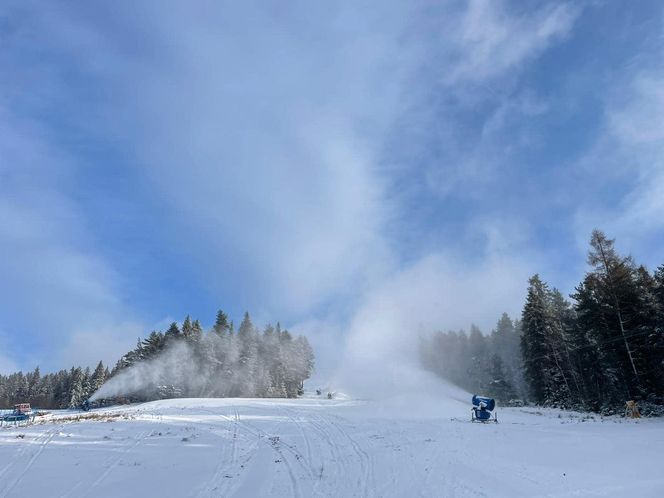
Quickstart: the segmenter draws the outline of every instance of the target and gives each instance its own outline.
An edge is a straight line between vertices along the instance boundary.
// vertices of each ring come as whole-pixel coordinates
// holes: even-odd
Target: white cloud
[[[3,293],[0,305],[5,333],[13,338],[12,357],[4,360],[5,369],[10,359],[12,367],[33,368],[35,362],[45,368],[61,367],[63,358],[79,363],[93,362],[95,357],[107,354],[101,348],[90,360],[88,344],[67,342],[76,327],[93,328],[102,324],[108,325],[127,312],[118,295],[117,276],[110,266],[92,250],[86,233],[84,216],[66,193],[74,184],[74,165],[29,121],[20,121],[0,107],[0,271]],[[125,347],[132,344],[133,337],[129,340],[125,336]],[[29,343],[37,348],[27,350]]]
[[[445,38],[444,43],[453,45],[457,52],[456,63],[446,72],[445,79],[448,84],[455,84],[465,81],[478,82],[500,75],[506,71],[518,68],[521,64],[538,56],[554,43],[567,35],[571,29],[578,12],[571,4],[561,3],[551,6],[546,6],[533,12],[520,14],[508,11],[503,1],[479,0],[471,0],[467,10]]]
[[[133,346],[138,338],[147,336],[145,324],[136,322],[122,322],[106,315],[105,320],[87,325],[74,325],[65,337],[65,341],[57,353],[56,364],[62,368],[83,363],[84,365],[93,364],[100,360],[111,369],[117,360]]]
[[[579,238],[586,242],[589,231],[594,227],[601,227],[611,236],[628,241],[632,250],[645,249],[651,245],[664,226],[664,113],[664,72],[659,64],[656,68],[641,67],[634,73],[617,82],[605,99],[604,126],[596,142],[583,159],[582,166],[592,175],[595,187],[615,190],[615,194],[599,204],[585,202],[576,214],[576,222]],[[660,256],[648,250],[641,250],[648,264],[662,264],[654,258]]]
[[[577,11],[566,4],[517,16],[499,2],[473,1],[466,10],[446,21],[437,49],[427,53],[426,43],[415,34],[419,20],[405,4],[380,2],[364,7],[305,3],[296,8],[274,10],[242,4],[231,11],[217,4],[198,9],[186,2],[163,10],[159,3],[114,12],[113,23],[73,10],[41,16],[40,33],[108,97],[107,106],[96,106],[106,133],[119,141],[145,182],[136,186],[160,204],[182,254],[200,268],[202,286],[239,293],[259,315],[311,316],[317,307],[340,297],[364,302],[352,322],[350,345],[370,354],[370,345],[389,356],[400,343],[392,338],[411,319],[426,321],[426,326],[462,327],[474,321],[486,325],[519,301],[529,265],[498,256],[508,243],[489,218],[467,232],[481,232],[492,250],[472,267],[439,251],[401,270],[392,252],[393,235],[385,227],[401,206],[388,196],[379,160],[387,130],[401,117],[409,92],[417,99],[430,90],[432,82],[410,87],[429,56],[444,69],[443,84],[448,91],[467,92],[467,83],[482,83],[515,71],[569,32]],[[5,266],[17,288],[15,300],[26,309],[37,300],[36,313],[43,322],[52,314],[58,318],[47,330],[66,329],[67,359],[99,350],[118,351],[121,340],[139,329],[121,298],[119,279],[109,262],[96,255],[86,234],[84,217],[68,193],[76,171],[66,159],[54,161],[50,149],[22,162],[32,173],[24,176],[11,172],[21,192],[32,190],[35,199],[3,198],[6,261],[19,262],[24,271]],[[39,133],[27,133],[16,157],[49,144]],[[490,139],[505,123],[508,106],[484,130]],[[302,325],[332,334],[343,327],[311,320]],[[523,113],[542,111],[536,102],[526,99],[512,107]],[[465,162],[456,185],[480,176]],[[227,278],[229,271],[247,280],[240,284]],[[478,298],[482,301],[483,316],[475,316]]]
[[[191,226],[189,252],[211,270],[206,273],[213,286],[224,277],[213,268],[220,257],[258,280],[251,297],[269,307],[305,316],[312,309],[336,296],[357,297],[369,283],[393,268],[390,244],[384,225],[397,207],[386,196],[377,164],[385,132],[399,116],[407,83],[423,61],[423,44],[416,37],[403,35],[419,20],[403,7],[380,5],[366,8],[334,9],[326,17],[315,7],[275,15],[267,10],[245,7],[233,13],[246,26],[241,32],[227,25],[223,13],[209,11],[205,25],[219,25],[218,29],[202,30],[200,15],[187,9],[162,12],[152,21],[158,47],[171,37],[174,25],[181,36],[166,56],[134,70],[128,97],[139,111],[135,131],[141,165],[147,166],[149,180],[159,191],[168,211],[183,226]],[[577,10],[566,4],[517,16],[497,2],[473,2],[439,44],[455,46],[441,62],[448,68],[447,84],[464,86],[465,80],[481,81],[504,74],[531,60],[569,32]],[[486,169],[477,161],[462,160],[457,174],[438,181],[433,171],[430,181],[453,186],[485,177]],[[519,112],[541,112],[541,106],[531,98],[518,103]]]
[[[616,90],[609,104],[607,115],[608,127],[611,134],[623,144],[630,147],[642,145],[649,146],[664,143],[664,127],[662,121],[664,114],[664,70],[660,71],[645,71],[639,73],[623,87],[619,95]]]
[[[460,10],[447,8],[431,9],[436,13],[426,25],[426,69],[420,72],[406,95],[409,111],[399,119],[407,123],[408,138],[400,149],[412,150],[412,157],[406,155],[408,162],[423,163],[422,182],[428,191],[441,199],[454,198],[483,199],[505,172],[520,164],[515,155],[521,150],[541,143],[546,139],[538,135],[537,119],[549,110],[549,103],[534,90],[523,85],[524,69],[545,53],[547,49],[566,40],[581,10],[568,2],[529,8],[502,1],[473,0]]]
[[[257,283],[247,294],[247,307],[260,306],[302,316],[331,297],[353,295],[391,262],[382,227],[389,213],[380,178],[376,173],[376,157],[383,131],[394,116],[405,64],[399,62],[408,48],[398,48],[403,19],[389,7],[377,16],[362,9],[308,7],[302,11],[275,12],[245,6],[233,13],[245,26],[241,31],[227,25],[224,10],[210,12],[208,21],[219,28],[207,31],[197,12],[187,9],[159,13],[154,43],[161,44],[172,37],[171,27],[177,25],[179,35],[176,48],[137,70],[128,89],[119,84],[124,96],[138,112],[130,117],[137,122],[130,132],[147,182],[155,189],[169,217],[189,235],[184,250],[208,269],[202,276],[215,291],[228,290],[223,274],[231,266]]]

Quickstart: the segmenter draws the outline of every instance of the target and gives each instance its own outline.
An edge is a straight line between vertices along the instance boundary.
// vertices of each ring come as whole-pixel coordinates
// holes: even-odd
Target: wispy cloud
[[[6,349],[11,361],[2,361],[5,369],[37,363],[47,368],[61,366],[64,359],[93,362],[83,351],[97,340],[89,335],[87,342],[69,340],[82,329],[93,329],[102,324],[107,328],[104,343],[117,342],[112,348],[96,348],[93,357],[106,360],[115,359],[127,342],[127,337],[113,329],[113,323],[127,312],[118,294],[118,277],[108,263],[97,255],[93,242],[87,235],[85,216],[67,192],[77,189],[74,161],[51,143],[47,134],[30,120],[17,119],[9,110],[0,107],[0,277],[4,285],[0,307],[2,318],[0,325],[13,338]]]
[[[579,11],[573,4],[565,3],[544,6],[534,11],[516,12],[502,1],[480,0],[471,0],[466,11],[450,26],[451,30],[442,43],[443,46],[454,47],[450,51],[454,62],[444,73],[445,82],[451,86],[465,81],[481,82],[500,75],[509,70],[518,70],[521,64],[538,56],[550,46],[566,36],[571,29]]]
[[[571,65],[576,51],[598,46],[594,38],[572,47],[590,23],[577,3],[477,1],[437,3],[372,2],[346,5],[299,2],[287,6],[174,2],[165,10],[158,1],[132,6],[48,6],[16,2],[0,28],[4,50],[0,56],[0,223],[3,329],[16,335],[24,315],[31,325],[36,359],[58,337],[68,361],[130,345],[145,323],[163,318],[145,310],[151,295],[168,293],[174,316],[188,312],[192,302],[249,309],[260,317],[298,323],[298,332],[314,331],[322,350],[343,342],[334,336],[351,331],[350,344],[372,343],[386,326],[380,315],[384,310],[396,325],[384,335],[396,335],[416,313],[427,326],[461,327],[477,321],[487,329],[503,310],[517,312],[526,275],[535,270],[557,274],[567,271],[574,220],[584,236],[596,224],[619,236],[638,226],[661,227],[661,150],[657,119],[663,113],[660,69],[644,71],[637,60],[617,84],[625,92],[605,93],[608,86],[575,78],[584,60]],[[600,137],[572,146],[577,123],[563,94],[578,84],[604,105]],[[126,178],[126,195],[145,218],[115,216],[133,232],[148,232],[139,245],[123,244],[123,234],[91,208],[111,204],[116,178]],[[149,261],[155,274],[168,275],[157,282],[132,274],[122,262],[133,256]],[[574,147],[589,151],[584,162],[576,160]],[[143,300],[130,300],[136,286],[142,289]],[[388,340],[380,347],[401,348],[400,342]],[[545,259],[555,252],[564,265]],[[630,183],[619,181],[636,171]]]
[[[577,229],[580,234],[587,231],[592,226],[600,226],[614,236],[631,241],[631,247],[647,247],[654,243],[661,243],[664,224],[664,132],[661,124],[664,119],[664,72],[659,64],[637,67],[635,72],[626,74],[605,96],[603,125],[600,134],[583,159],[581,164],[594,178],[595,187],[604,189],[610,193],[599,202],[592,202],[597,197],[590,197],[579,209],[576,216]],[[656,255],[643,250],[646,262],[653,264],[661,264]]]
[[[159,13],[158,29],[152,32],[154,44],[167,46],[172,26],[178,26],[177,46],[152,59],[145,69],[134,73],[131,81],[114,81],[133,109],[131,133],[145,180],[156,189],[170,218],[189,234],[184,250],[208,269],[203,277],[217,292],[227,285],[225,277],[232,268],[253,284],[239,290],[248,302],[302,316],[331,298],[352,295],[391,262],[382,227],[389,213],[375,162],[383,128],[391,121],[407,63],[399,62],[407,48],[399,48],[399,36],[403,27],[402,8],[386,7],[376,16],[367,8],[304,8],[277,12],[245,6],[233,13],[244,25],[241,31],[230,26],[225,9],[211,9],[204,24],[195,10],[185,9]]]

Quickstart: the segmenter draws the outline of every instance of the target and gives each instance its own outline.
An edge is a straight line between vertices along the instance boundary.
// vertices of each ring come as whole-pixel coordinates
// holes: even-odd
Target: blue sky
[[[664,9],[660,2],[421,1],[409,2],[151,2],[69,2],[65,4],[4,0],[0,12],[0,371],[41,365],[44,370],[116,358],[141,336],[189,313],[209,324],[220,306],[238,320],[247,308],[259,324],[276,320],[311,336],[324,365],[350,334],[361,334],[366,347],[384,335],[386,325],[375,316],[394,316],[395,334],[419,327],[460,328],[474,322],[488,330],[502,311],[519,314],[528,275],[536,272],[568,293],[583,274],[589,232],[597,226],[618,239],[618,248],[653,268],[664,261]]]

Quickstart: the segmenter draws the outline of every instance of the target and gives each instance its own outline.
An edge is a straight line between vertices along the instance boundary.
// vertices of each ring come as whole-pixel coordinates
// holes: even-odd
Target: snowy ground
[[[41,425],[0,430],[0,497],[38,496],[65,497],[198,496],[202,497],[315,496],[347,497],[486,496],[660,496],[664,490],[663,459],[664,421],[656,420],[586,419],[582,416],[529,409],[500,409],[498,425],[470,424],[468,405],[459,399],[434,402],[402,398],[379,402],[308,398],[299,400],[203,399],[178,399],[90,412],[87,419],[72,420],[78,413],[59,412]]]

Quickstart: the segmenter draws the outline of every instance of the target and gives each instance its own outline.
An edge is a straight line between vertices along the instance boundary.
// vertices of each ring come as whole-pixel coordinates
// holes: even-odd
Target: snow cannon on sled
[[[497,414],[494,412],[496,405],[495,399],[476,395],[473,395],[472,399],[471,418],[471,422],[493,422],[497,423]]]
[[[29,403],[22,403],[14,405],[13,411],[7,414],[0,416],[0,425],[7,425],[11,424],[18,425],[27,424],[34,422],[35,416]]]

